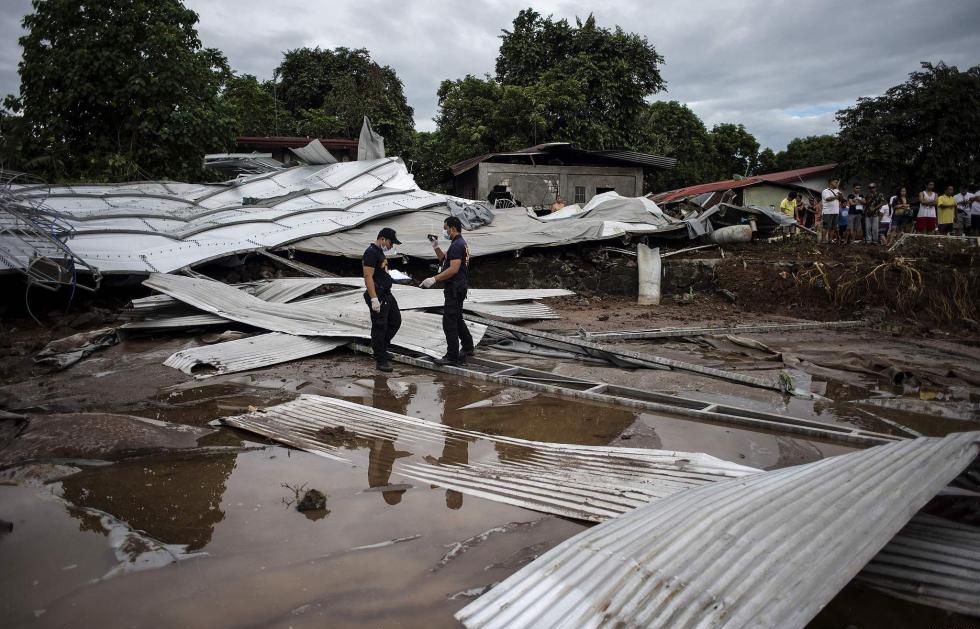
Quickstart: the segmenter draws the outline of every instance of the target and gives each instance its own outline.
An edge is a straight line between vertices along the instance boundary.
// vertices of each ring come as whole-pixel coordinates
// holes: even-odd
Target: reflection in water
[[[410,456],[410,452],[396,450],[392,438],[374,438],[369,443],[368,485],[372,488],[389,486],[394,460],[401,457]],[[389,378],[377,375],[374,379],[372,406],[404,415],[411,400],[417,391],[417,385],[413,383],[406,384],[391,379],[395,387],[389,386]],[[400,503],[405,489],[381,491],[382,497],[385,503],[393,506]],[[382,398],[386,403],[379,404]]]
[[[393,441],[384,437],[371,440],[369,448],[368,483],[370,488],[390,486],[390,479],[395,458],[410,456],[410,452],[395,450]],[[385,502],[390,505],[396,505],[401,502],[405,489],[387,490],[381,492]]]
[[[371,384],[371,396],[365,396],[362,403],[393,412],[430,421],[440,421],[450,427],[537,441],[591,445],[606,445],[617,439],[638,418],[635,411],[598,404],[577,402],[540,395],[524,402],[504,406],[482,405],[461,410],[496,394],[497,388],[477,387],[465,382],[442,377],[429,381],[406,380],[398,378],[376,377]],[[396,451],[393,437],[357,442],[369,448],[369,486],[384,487],[388,485],[395,459],[409,454]],[[425,460],[432,464],[465,465],[469,463],[471,438],[445,436],[441,455],[437,458],[426,455]],[[494,443],[497,455],[502,460],[521,460],[531,455],[533,448],[508,444]],[[449,489],[446,493],[446,506],[451,509],[460,509],[463,504],[463,495]],[[400,502],[404,490],[383,491],[385,502],[392,505]]]
[[[214,454],[194,457],[168,457],[162,460],[121,463],[85,471],[63,480],[63,497],[77,508],[69,509],[71,515],[79,519],[79,530],[106,530],[84,508],[94,509],[110,514],[163,543],[185,545],[188,551],[200,550],[210,542],[215,525],[225,518],[220,506],[227,480],[236,465],[236,454]]]

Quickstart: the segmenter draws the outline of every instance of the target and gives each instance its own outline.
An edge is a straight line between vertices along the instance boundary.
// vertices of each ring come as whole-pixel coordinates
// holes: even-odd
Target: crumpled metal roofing
[[[167,274],[152,274],[143,284],[199,309],[232,321],[236,321],[267,330],[302,336],[317,336],[359,338],[370,338],[371,323],[367,309],[363,307],[349,310],[326,310],[315,303],[315,299],[301,303],[285,304],[268,302],[220,282]],[[446,354],[446,346],[440,316],[417,312],[404,312],[402,316],[402,326],[392,341],[394,345],[436,357]],[[468,323],[474,342],[478,343],[485,331],[485,326]]]
[[[45,210],[70,228],[63,236],[68,247],[80,258],[105,273],[134,273],[167,272],[212,259],[261,248],[271,248],[310,237],[346,230],[376,218],[444,204],[447,197],[420,190],[400,159],[387,158],[368,161],[347,162],[321,166],[302,166],[246,177],[227,185],[201,185],[158,183],[50,187],[16,186],[17,194],[42,204]]]
[[[329,458],[346,459],[341,448],[319,434],[320,429],[341,427],[358,436],[396,440],[400,447],[444,446],[452,442],[489,441],[513,454],[493,461],[472,461],[466,464],[431,461],[399,462],[394,471],[399,475],[475,496],[534,510],[598,523],[648,505],[652,501],[708,484],[762,474],[762,470],[731,463],[704,454],[630,448],[545,443],[468,431],[332,398],[305,395],[295,400],[220,421]],[[856,578],[891,594],[943,609],[978,615],[980,580],[980,546],[977,529],[919,513],[874,558]]]
[[[920,513],[913,518],[871,562],[867,564],[857,578],[873,587],[898,598],[955,612],[980,617],[980,529],[934,516]]]
[[[898,442],[798,466],[709,485],[674,494],[599,525],[564,542],[501,583],[455,615],[466,627],[598,627],[602,626],[801,629],[904,526],[911,516],[977,457],[980,432]]]
[[[400,444],[423,443],[444,444],[446,440],[469,441],[480,439],[520,449],[522,453],[511,460],[494,463],[454,466],[484,479],[482,484],[459,482],[460,491],[534,509],[537,503],[542,511],[598,522],[660,497],[709,482],[757,473],[756,469],[724,461],[706,454],[646,449],[558,444],[513,438],[454,428],[434,422],[402,415],[339,399],[312,395],[302,395],[297,399],[250,413],[220,419],[222,423],[241,428],[314,453],[342,456],[342,449],[317,435],[320,430],[340,426],[359,436],[397,439]],[[454,484],[435,480],[446,467],[421,463],[397,467],[398,474],[456,488]],[[537,484],[534,479],[539,473],[543,480]],[[521,484],[512,484],[519,476]]]
[[[334,278],[284,278],[239,285],[235,287],[265,301],[279,303],[288,303],[322,286],[334,285],[351,287],[356,290],[347,291],[309,298],[300,302],[308,306],[329,307],[335,310],[363,310],[365,306],[362,296],[364,281],[361,277],[338,277]],[[516,320],[541,319],[557,319],[561,316],[547,305],[531,301],[542,298],[574,295],[574,292],[562,289],[469,289],[464,308],[469,311],[494,318]],[[410,286],[394,285],[392,289],[401,310],[425,309],[444,306],[444,297],[441,291],[422,289]],[[147,297],[134,299],[131,304],[134,313],[147,315],[174,308],[180,301],[167,295],[154,295]],[[147,322],[150,328],[154,326],[154,322]],[[131,327],[148,327],[141,325],[132,325]]]
[[[347,343],[350,339],[344,338],[304,337],[274,332],[182,350],[173,354],[164,362],[165,366],[172,367],[199,378],[260,368],[331,351]]]

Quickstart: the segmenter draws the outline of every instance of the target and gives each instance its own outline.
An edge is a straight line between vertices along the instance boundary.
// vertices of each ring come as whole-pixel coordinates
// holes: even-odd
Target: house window
[[[574,191],[574,203],[586,203],[586,186],[575,186]]]

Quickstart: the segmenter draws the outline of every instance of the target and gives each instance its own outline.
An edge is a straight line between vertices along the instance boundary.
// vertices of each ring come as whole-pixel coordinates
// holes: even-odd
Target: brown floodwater
[[[588,525],[446,490],[400,476],[399,466],[424,459],[466,464],[518,456],[522,453],[484,440],[405,444],[391,439],[357,439],[347,444],[348,464],[273,444],[243,432],[224,428],[198,445],[267,445],[262,449],[167,454],[84,467],[78,474],[44,486],[0,485],[0,518],[14,522],[13,532],[0,536],[0,616],[7,627],[459,627],[452,615],[481,592]],[[158,364],[181,344],[171,341],[114,348],[39,387],[26,381],[5,386],[8,395],[20,395],[24,407],[120,412],[200,427],[219,417],[281,402],[302,393],[328,395],[469,430],[533,440],[705,452],[723,459],[771,470],[851,451],[840,445],[580,401],[572,401],[398,366],[393,376],[376,375],[367,359],[344,353],[196,382]],[[509,362],[620,384],[886,431],[874,415],[928,425],[928,420],[902,409],[854,404],[886,392],[864,377],[845,374],[838,381],[795,369],[796,380],[834,400],[815,403],[683,373],[619,369],[510,354]],[[811,629],[944,626],[980,627],[978,622],[901,601],[850,585],[810,624]],[[662,354],[707,363],[726,360],[722,349],[693,348],[677,341],[657,350]],[[314,487],[327,495],[326,509],[302,513],[295,510],[296,491]],[[757,374],[776,373],[776,365],[745,355],[743,367]],[[977,428],[975,422],[941,417],[933,430]],[[968,394],[950,388],[938,402],[975,403]]]

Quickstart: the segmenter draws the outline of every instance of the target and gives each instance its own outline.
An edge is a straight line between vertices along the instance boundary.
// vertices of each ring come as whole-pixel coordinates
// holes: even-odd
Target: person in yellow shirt
[[[937,218],[938,230],[940,234],[950,234],[953,230],[955,218],[956,201],[954,197],[955,191],[954,186],[948,185],[944,194],[939,197],[936,203],[937,211]]]
[[[790,191],[785,199],[783,199],[780,204],[780,209],[783,214],[795,220],[796,216],[797,198],[797,191]]]

